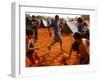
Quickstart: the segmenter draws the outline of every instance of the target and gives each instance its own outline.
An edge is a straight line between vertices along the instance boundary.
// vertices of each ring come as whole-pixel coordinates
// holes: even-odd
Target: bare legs
[[[54,44],[58,43],[58,42],[54,40],[48,47],[49,50],[51,50],[51,48]],[[62,52],[62,40],[59,41],[60,45],[60,49]]]

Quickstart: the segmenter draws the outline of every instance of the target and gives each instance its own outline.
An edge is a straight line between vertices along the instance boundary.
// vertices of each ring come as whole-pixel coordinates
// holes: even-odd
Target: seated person
[[[38,57],[37,52],[35,52],[34,48],[33,35],[33,31],[31,30],[26,30],[26,62],[29,62],[29,65],[27,66],[33,66],[31,65],[36,64],[36,60],[39,60],[39,55]]]

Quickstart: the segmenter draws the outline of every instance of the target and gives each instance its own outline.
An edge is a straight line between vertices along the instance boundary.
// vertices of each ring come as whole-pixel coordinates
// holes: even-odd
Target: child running
[[[70,51],[69,58],[70,59],[73,51],[76,52],[77,58],[78,59],[80,59],[80,62],[78,63],[83,64],[88,64],[89,62],[89,41],[86,39],[82,38],[81,33],[77,32],[74,34],[74,36],[75,42],[73,43]]]
[[[55,18],[51,25],[53,28],[54,29],[54,39],[53,40],[53,42],[48,47],[49,50],[51,50],[51,48],[55,43],[60,43],[60,50],[62,51],[62,38],[61,38],[60,28],[59,28],[59,22],[58,22],[59,21],[59,16],[57,15],[55,16]],[[49,31],[49,34],[51,34],[51,32]],[[48,29],[49,30],[49,29]]]

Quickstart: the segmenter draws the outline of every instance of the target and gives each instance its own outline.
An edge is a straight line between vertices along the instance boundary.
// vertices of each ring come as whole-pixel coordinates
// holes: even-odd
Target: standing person
[[[88,64],[89,62],[89,41],[86,39],[82,38],[81,33],[77,32],[74,34],[74,39],[75,39],[74,43],[72,45],[69,55],[69,60],[71,58],[72,52],[75,52],[77,56],[77,59],[80,59],[80,64]]]
[[[32,28],[34,32],[34,41],[35,43],[38,39],[38,28],[39,24],[38,21],[37,21],[35,16],[33,14],[31,22],[32,24]]]
[[[59,42],[60,44],[60,50],[62,50],[62,40],[60,30],[58,20],[59,22],[59,16],[57,15],[56,14],[55,19],[52,23],[51,26],[53,27],[54,31],[54,37],[53,41],[48,47],[49,50],[51,50],[51,48],[55,43]],[[51,36],[51,32],[49,31],[50,36]],[[49,29],[48,28],[48,30],[49,30]]]
[[[83,33],[82,33],[84,38],[88,39],[89,41],[89,34],[90,30],[89,32],[89,27],[85,21],[83,24]]]
[[[77,24],[78,29],[78,32],[82,33],[83,31],[83,19],[79,17],[77,20],[78,26]]]

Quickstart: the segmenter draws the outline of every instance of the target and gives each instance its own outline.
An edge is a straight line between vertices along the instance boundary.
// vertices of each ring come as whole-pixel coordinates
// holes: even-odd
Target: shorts
[[[54,41],[58,42],[62,40],[60,32],[59,32],[55,34]]]

